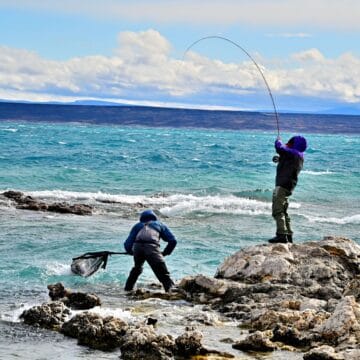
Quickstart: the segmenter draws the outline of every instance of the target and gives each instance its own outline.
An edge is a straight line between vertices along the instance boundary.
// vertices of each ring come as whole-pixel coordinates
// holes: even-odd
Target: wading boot
[[[293,241],[292,234],[288,234],[287,237],[287,242],[289,243],[293,243]]]
[[[283,234],[275,234],[277,235],[273,238],[268,240],[269,243],[287,243],[288,241],[287,235]]]

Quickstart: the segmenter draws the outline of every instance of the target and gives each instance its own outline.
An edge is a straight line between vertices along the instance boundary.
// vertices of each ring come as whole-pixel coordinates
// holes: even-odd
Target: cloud
[[[271,37],[276,38],[274,37],[285,38],[308,38],[312,37],[312,35],[307,33],[302,33],[302,32],[300,33],[274,33],[266,34],[267,37]]]
[[[267,95],[264,83],[257,69],[252,62],[247,60],[239,63],[225,63],[219,60],[209,59],[192,49],[183,60],[172,58],[170,54],[171,44],[158,32],[152,29],[142,32],[124,32],[119,35],[119,43],[112,56],[90,56],[73,58],[66,61],[55,61],[45,59],[33,52],[6,47],[0,47],[0,94],[2,98],[19,100],[19,96],[30,96],[26,100],[33,98],[74,99],[78,98],[119,99],[129,102],[185,103],[192,104],[196,103],[230,105],[239,104],[239,99],[243,98],[248,100],[250,96]],[[360,59],[349,52],[333,59],[327,58],[317,49],[311,49],[294,54],[289,58],[280,60],[257,58],[272,91],[278,96],[307,96],[356,103],[360,103]]]
[[[292,58],[299,61],[314,61],[321,62],[325,60],[324,56],[322,54],[318,49],[313,49],[315,48],[311,49],[294,54],[293,54]]]
[[[0,0],[0,7],[27,10],[42,11],[92,17],[104,19],[114,19],[137,22],[176,23],[218,25],[235,25],[278,26],[297,27],[302,26],[341,30],[360,30],[359,18],[360,10],[360,2],[356,0],[251,0],[215,0],[211,1],[199,0],[184,0],[180,1],[174,0],[140,0],[134,1],[102,0],[100,4],[98,0],[70,0],[54,1],[32,0]]]

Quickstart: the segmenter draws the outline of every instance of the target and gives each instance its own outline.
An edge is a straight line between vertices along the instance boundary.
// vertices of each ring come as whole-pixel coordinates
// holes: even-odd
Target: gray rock
[[[246,352],[252,351],[261,352],[267,352],[277,350],[277,346],[269,339],[273,336],[271,331],[261,332],[262,331],[257,331],[247,336],[245,339],[244,339],[237,342],[232,345],[233,348]]]
[[[79,215],[92,215],[92,207],[88,205],[84,204],[78,204],[56,203],[58,202],[48,204],[44,202],[34,198],[30,196],[26,196],[24,193],[17,191],[10,191],[12,190],[2,193],[3,196],[12,200],[18,205],[15,206],[19,209],[38,211],[44,211],[62,213],[67,213]]]
[[[35,306],[25,311],[20,315],[20,319],[23,319],[24,323],[34,326],[54,330],[59,330],[69,314],[70,314],[70,310],[60,301],[56,301],[51,303],[45,303],[39,306]]]
[[[127,323],[121,319],[110,316],[104,318],[97,314],[88,312],[84,312],[77,315],[62,325],[61,332],[65,335],[76,338],[78,339],[78,343],[82,345],[86,345],[92,348],[108,351],[118,347],[122,345],[124,341],[124,337],[129,327]]]
[[[101,306],[101,301],[98,295],[79,292],[73,292],[70,290],[65,288],[62,283],[57,283],[52,285],[51,284],[46,287],[49,289],[49,297],[53,300],[57,300],[62,301],[65,305],[74,310],[85,310],[90,309],[96,306]]]
[[[152,326],[142,325],[129,328],[123,339],[123,341],[120,347],[121,351],[121,359],[126,360],[136,360],[140,359],[153,360],[166,360],[173,359],[173,355],[175,350],[175,340],[169,335],[158,335]]]

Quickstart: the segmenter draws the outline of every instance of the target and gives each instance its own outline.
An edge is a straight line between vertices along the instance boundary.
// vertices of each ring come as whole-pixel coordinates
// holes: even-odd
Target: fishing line
[[[188,51],[193,47],[200,42],[204,40],[213,39],[218,39],[223,40],[235,46],[248,56],[248,57],[256,67],[260,74],[264,82],[271,100],[274,111],[275,119],[276,119],[277,133],[280,137],[279,118],[275,103],[270,87],[267,81],[263,72],[258,64],[252,56],[241,46],[235,42],[225,37],[221,36],[214,35],[212,36],[206,36],[199,39],[192,43],[185,51],[183,55],[182,60],[184,63],[184,59]]]

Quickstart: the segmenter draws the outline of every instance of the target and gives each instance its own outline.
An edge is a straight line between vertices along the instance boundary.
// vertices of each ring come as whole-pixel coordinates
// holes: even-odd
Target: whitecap
[[[0,314],[0,320],[12,323],[17,323],[21,322],[20,316],[24,311],[29,309],[40,304],[31,303],[33,304],[26,303],[25,304],[21,304],[8,311],[5,311]]]
[[[72,275],[71,269],[69,264],[65,264],[57,262],[52,262],[54,263],[47,264],[45,267],[47,275]]]
[[[250,215],[268,215],[271,210],[271,202],[267,202],[243,197],[237,197],[233,195],[220,195],[198,196],[191,194],[178,194],[166,195],[168,194],[144,195],[110,194],[99,192],[95,193],[89,192],[77,192],[58,190],[51,190],[47,191],[39,191],[29,192],[28,194],[37,198],[54,199],[57,201],[85,201],[89,202],[118,203],[129,205],[134,205],[139,203],[151,207],[155,206],[159,208],[160,212],[167,216],[186,215],[196,212],[215,214]],[[292,202],[290,204],[290,208],[300,208],[301,204]]]
[[[341,217],[343,218],[329,217],[312,216],[306,215],[302,215],[312,223],[316,222],[321,223],[329,223],[342,225],[349,224],[360,224],[360,214],[356,214],[356,215]]]
[[[115,308],[113,309],[98,306],[88,310],[86,311],[91,312],[99,315],[103,317],[112,316],[125,320],[130,320],[134,318],[131,313],[131,312],[127,310],[123,310],[120,308]]]
[[[234,197],[236,196],[219,196],[221,195],[200,197],[192,195],[178,195],[173,195],[168,197],[167,202],[172,205],[165,206],[160,209],[161,213],[169,216],[184,215],[195,211],[199,212],[223,214],[232,214],[255,215],[268,214],[271,208],[271,203],[261,201],[253,199]]]
[[[3,131],[12,132],[16,132],[19,130],[15,128],[5,128],[0,130],[2,130]]]
[[[324,175],[334,174],[334,172],[328,171],[330,170],[322,171],[317,171],[307,170],[303,170],[302,173],[305,174],[317,176]]]

